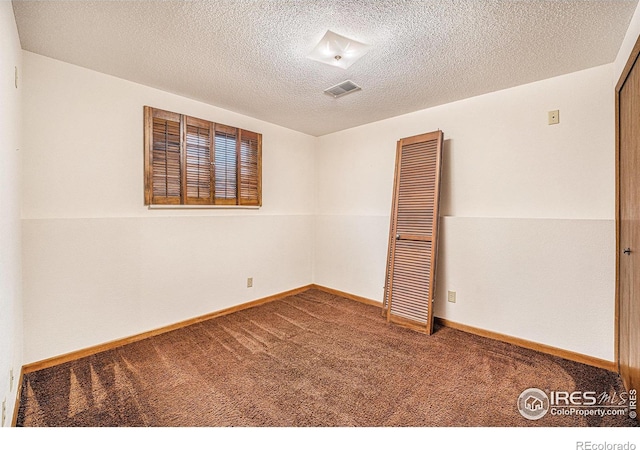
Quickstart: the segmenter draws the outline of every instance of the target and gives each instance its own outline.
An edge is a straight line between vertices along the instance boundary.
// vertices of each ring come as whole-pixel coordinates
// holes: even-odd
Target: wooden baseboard
[[[335,295],[352,300],[369,305],[378,307],[382,308],[382,302],[377,301],[345,292],[319,285],[313,284],[309,287],[316,289]]]
[[[270,302],[306,291],[310,289],[317,289],[335,295],[365,304],[382,308],[381,302],[316,284],[312,284],[228,308],[163,327],[124,338],[24,365],[20,375],[20,390],[22,383],[22,378],[24,374],[50,367],[112,349],[147,338],[169,332],[194,324]],[[462,324],[439,318],[435,318],[435,322],[443,326],[500,341],[570,360],[615,372],[617,372],[616,363],[554,347]]]
[[[13,413],[11,427],[16,427],[17,423],[19,406],[20,406],[20,402],[22,390],[23,381],[24,373],[24,368],[21,368],[18,380],[18,388],[16,391],[16,395]]]
[[[443,326],[488,338],[511,344],[543,353],[607,370],[617,373],[618,369],[615,362],[605,360],[531,341],[454,322],[446,319],[439,318],[435,318],[435,322]],[[336,295],[370,305],[376,306],[382,308],[382,303],[377,301],[323,286],[314,284],[311,287]],[[425,332],[421,329],[416,331]]]
[[[57,356],[24,365],[22,368],[22,373],[28,373],[54,366],[115,348],[151,337],[179,329],[191,325],[253,307],[277,300],[288,296],[295,295],[310,289],[313,285],[308,285],[302,287],[280,293],[231,307],[211,313],[145,332],[128,337],[116,340]]]
[[[443,326],[455,329],[495,340],[511,344],[554,356],[615,372],[617,372],[616,362],[604,360],[594,357],[582,354],[519,338],[458,323],[445,319],[439,318],[435,318],[435,322]]]

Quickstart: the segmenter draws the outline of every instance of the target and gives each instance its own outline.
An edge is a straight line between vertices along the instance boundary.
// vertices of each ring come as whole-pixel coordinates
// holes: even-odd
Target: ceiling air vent
[[[361,90],[361,87],[349,80],[344,81],[323,91],[327,94],[337,98],[353,92]]]

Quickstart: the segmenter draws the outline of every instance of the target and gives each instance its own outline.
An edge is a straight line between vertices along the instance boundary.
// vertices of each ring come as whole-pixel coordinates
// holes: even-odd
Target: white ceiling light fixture
[[[331,31],[327,31],[321,40],[307,57],[307,58],[333,66],[345,69],[349,67],[361,57],[368,52],[370,46],[338,34]]]

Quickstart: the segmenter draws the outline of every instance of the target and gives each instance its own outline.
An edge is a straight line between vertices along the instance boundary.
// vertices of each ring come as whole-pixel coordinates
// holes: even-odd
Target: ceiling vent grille
[[[325,94],[330,95],[336,98],[361,90],[361,87],[349,80],[340,83],[325,90],[324,91]]]

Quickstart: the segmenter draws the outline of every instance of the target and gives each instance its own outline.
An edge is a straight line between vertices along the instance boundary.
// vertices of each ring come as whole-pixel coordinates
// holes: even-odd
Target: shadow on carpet
[[[517,408],[518,397],[524,390],[535,387],[543,391],[587,391],[608,395],[612,404],[624,390],[618,374],[448,328],[439,328],[431,337],[385,323],[379,309],[316,290],[310,291],[180,329],[101,353],[24,375],[17,426],[154,426],[171,427],[194,426],[307,426],[406,427],[492,426],[509,427],[540,426],[637,426],[627,415],[557,415],[550,411],[539,420],[526,420]]]

